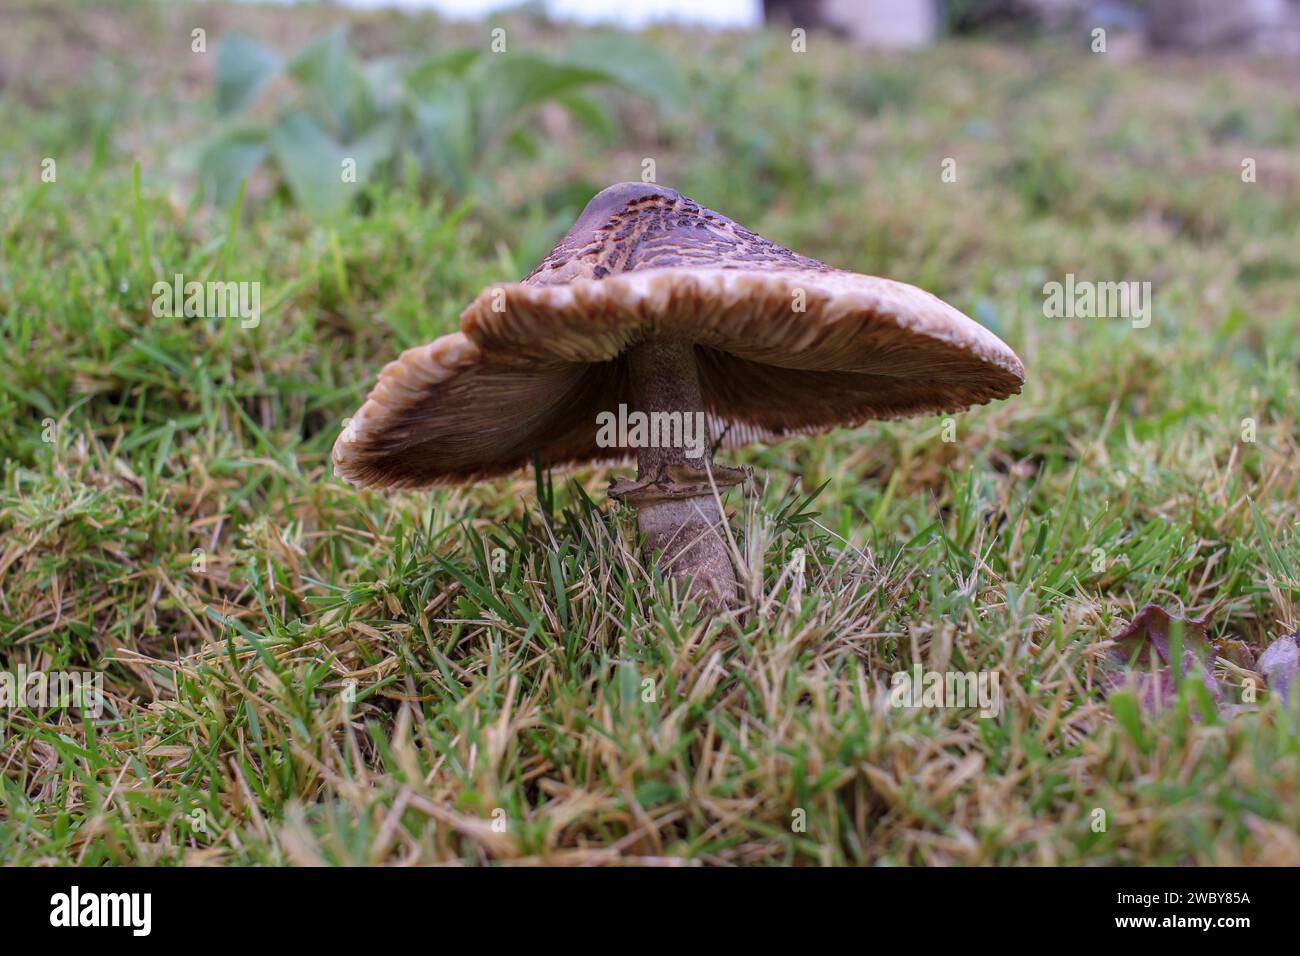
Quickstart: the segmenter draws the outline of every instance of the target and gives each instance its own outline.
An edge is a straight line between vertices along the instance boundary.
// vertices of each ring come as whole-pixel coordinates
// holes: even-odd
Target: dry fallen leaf
[[[1177,619],[1157,605],[1148,604],[1139,611],[1126,629],[1114,637],[1107,656],[1115,668],[1103,676],[1107,694],[1124,686],[1133,688],[1143,711],[1155,712],[1172,706],[1177,694],[1177,683],[1174,674],[1170,636],[1176,621],[1182,625],[1181,672],[1188,673],[1198,670],[1213,700],[1218,704],[1223,702],[1223,693],[1211,675],[1216,648],[1207,635],[1208,613],[1200,619]]]
[[[1282,637],[1272,643],[1259,657],[1258,666],[1260,672],[1268,682],[1270,692],[1277,694],[1284,702],[1288,702],[1300,662],[1300,648],[1297,641],[1300,629],[1294,634]]]

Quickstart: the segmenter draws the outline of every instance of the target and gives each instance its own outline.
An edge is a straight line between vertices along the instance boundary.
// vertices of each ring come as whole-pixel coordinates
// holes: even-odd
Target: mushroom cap
[[[593,198],[570,230],[526,279],[485,289],[460,315],[460,331],[406,351],[382,370],[377,385],[334,444],[335,474],[358,485],[404,487],[460,482],[508,473],[532,462],[535,451],[545,467],[617,458],[619,451],[596,446],[596,415],[624,404],[634,408],[624,352],[651,335],[693,342],[711,435],[726,447],[883,419],[953,412],[1019,393],[1025,374],[1019,358],[998,337],[932,294],[904,283],[840,270],[777,245],[670,189],[632,181],[609,187]]]

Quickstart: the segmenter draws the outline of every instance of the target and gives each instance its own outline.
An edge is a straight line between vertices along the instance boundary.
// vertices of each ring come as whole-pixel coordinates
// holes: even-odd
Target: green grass
[[[1152,716],[1101,692],[1107,642],[1145,602],[1212,616],[1210,634],[1260,649],[1297,626],[1300,312],[1300,116],[1288,67],[1251,61],[1109,60],[1049,42],[1022,47],[946,43],[917,55],[868,55],[818,36],[816,55],[794,56],[780,36],[654,34],[684,68],[694,97],[672,112],[615,96],[620,134],[545,139],[537,156],[502,165],[499,192],[476,202],[402,186],[371,189],[366,209],[325,230],[254,184],[239,213],[191,205],[184,151],[212,119],[208,66],[188,57],[189,13],[132,5],[87,11],[65,32],[20,6],[0,112],[0,665],[105,672],[105,719],[16,709],[0,714],[0,860],[24,864],[497,862],[807,864],[1300,864],[1300,745],[1293,717],[1267,696],[1233,716],[1204,713],[1190,680],[1174,709]],[[533,476],[432,493],[358,493],[331,477],[328,448],[386,360],[447,330],[483,285],[522,276],[596,188],[636,176],[649,155],[664,183],[805,254],[928,287],[1000,334],[1026,362],[1024,394],[956,417],[955,442],[936,418],[882,424],[740,453],[766,480],[758,498],[728,498],[753,599],[739,622],[711,621],[675,599],[637,553],[634,523],[603,497],[612,469]],[[1043,318],[1041,284],[1064,276],[1152,281],[1156,313],[1147,330],[1120,320]],[[262,323],[154,317],[149,288],[173,274],[262,282]],[[890,708],[890,676],[917,663],[932,670],[997,670],[1002,713]],[[474,28],[359,15],[363,50],[397,52]],[[213,9],[214,22],[264,31],[283,11]],[[563,44],[563,30],[507,18],[520,46]],[[44,156],[58,159],[57,183],[39,181]],[[940,183],[943,158],[957,158],[958,182]],[[805,579],[787,572],[799,548],[807,555]],[[1246,156],[1258,160],[1258,182],[1240,180]]]

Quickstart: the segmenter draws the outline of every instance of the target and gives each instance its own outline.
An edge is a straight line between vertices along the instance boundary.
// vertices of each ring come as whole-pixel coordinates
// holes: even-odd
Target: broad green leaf
[[[265,160],[269,153],[266,128],[259,126],[244,125],[229,128],[221,133],[204,148],[199,160],[199,184],[200,194],[217,205],[225,205],[231,202],[238,193],[240,183],[247,177]]]
[[[343,80],[349,57],[347,47],[347,26],[340,26],[307,43],[296,52],[290,60],[287,68],[289,73],[303,85],[326,95],[336,93]]]
[[[357,138],[341,147],[342,157],[354,159],[356,166],[357,185],[363,186],[372,181],[376,170],[381,164],[393,157],[396,150],[398,134],[398,126],[396,118],[392,118],[374,127],[363,136]]]
[[[548,100],[566,95],[592,85],[611,82],[611,75],[601,70],[556,63],[529,54],[513,54],[508,57],[489,57],[480,59],[471,72],[471,84],[481,123],[475,134],[480,147],[504,138],[526,110]]]
[[[388,115],[401,101],[404,93],[403,72],[403,65],[400,59],[391,57],[377,59],[364,63],[360,68],[369,91],[369,97],[376,111]]]
[[[689,98],[689,92],[676,64],[658,48],[634,37],[616,34],[597,34],[576,38],[565,53],[565,64],[601,71],[628,90],[653,99],[666,106],[673,107],[678,106]]]
[[[559,98],[558,102],[586,129],[605,140],[611,140],[617,135],[618,125],[615,117],[605,103],[582,93],[575,92]]]
[[[283,69],[283,62],[274,51],[254,40],[236,34],[222,37],[217,56],[216,90],[218,111],[224,116],[242,109],[254,100],[263,87]]]
[[[342,180],[342,161],[345,155],[339,144],[329,137],[318,121],[309,113],[299,110],[285,114],[271,131],[270,140],[271,150],[296,201],[318,222],[337,216],[346,206],[356,187]]]
[[[459,193],[466,189],[472,172],[473,160],[473,131],[468,96],[464,88],[451,88],[435,100],[410,103],[415,125],[420,153],[437,176]]]
[[[346,26],[341,26],[304,45],[290,60],[287,71],[303,86],[314,112],[327,118],[332,131],[341,138],[348,138],[365,128],[373,118],[373,99],[370,86],[362,69],[348,51]]]
[[[448,51],[432,56],[422,62],[406,74],[406,86],[413,94],[424,95],[432,92],[442,83],[449,79],[456,80],[463,79],[469,69],[479,58],[479,51],[471,48]]]

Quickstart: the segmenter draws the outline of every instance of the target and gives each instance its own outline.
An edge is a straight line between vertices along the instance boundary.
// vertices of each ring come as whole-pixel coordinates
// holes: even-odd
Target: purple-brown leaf
[[[1260,672],[1266,679],[1271,693],[1276,693],[1284,702],[1288,702],[1300,663],[1300,647],[1296,641],[1300,631],[1298,633],[1280,638],[1272,643],[1259,657],[1258,666]]]
[[[1198,669],[1208,691],[1217,704],[1223,701],[1223,693],[1211,675],[1215,649],[1207,635],[1208,616],[1198,619],[1178,619],[1157,605],[1149,604],[1140,610],[1124,630],[1114,637],[1108,656],[1114,669],[1102,675],[1107,694],[1126,685],[1134,689],[1141,708],[1151,713],[1171,707],[1177,696],[1177,682],[1174,675],[1170,634],[1176,621],[1182,625],[1181,672],[1186,674]]]

